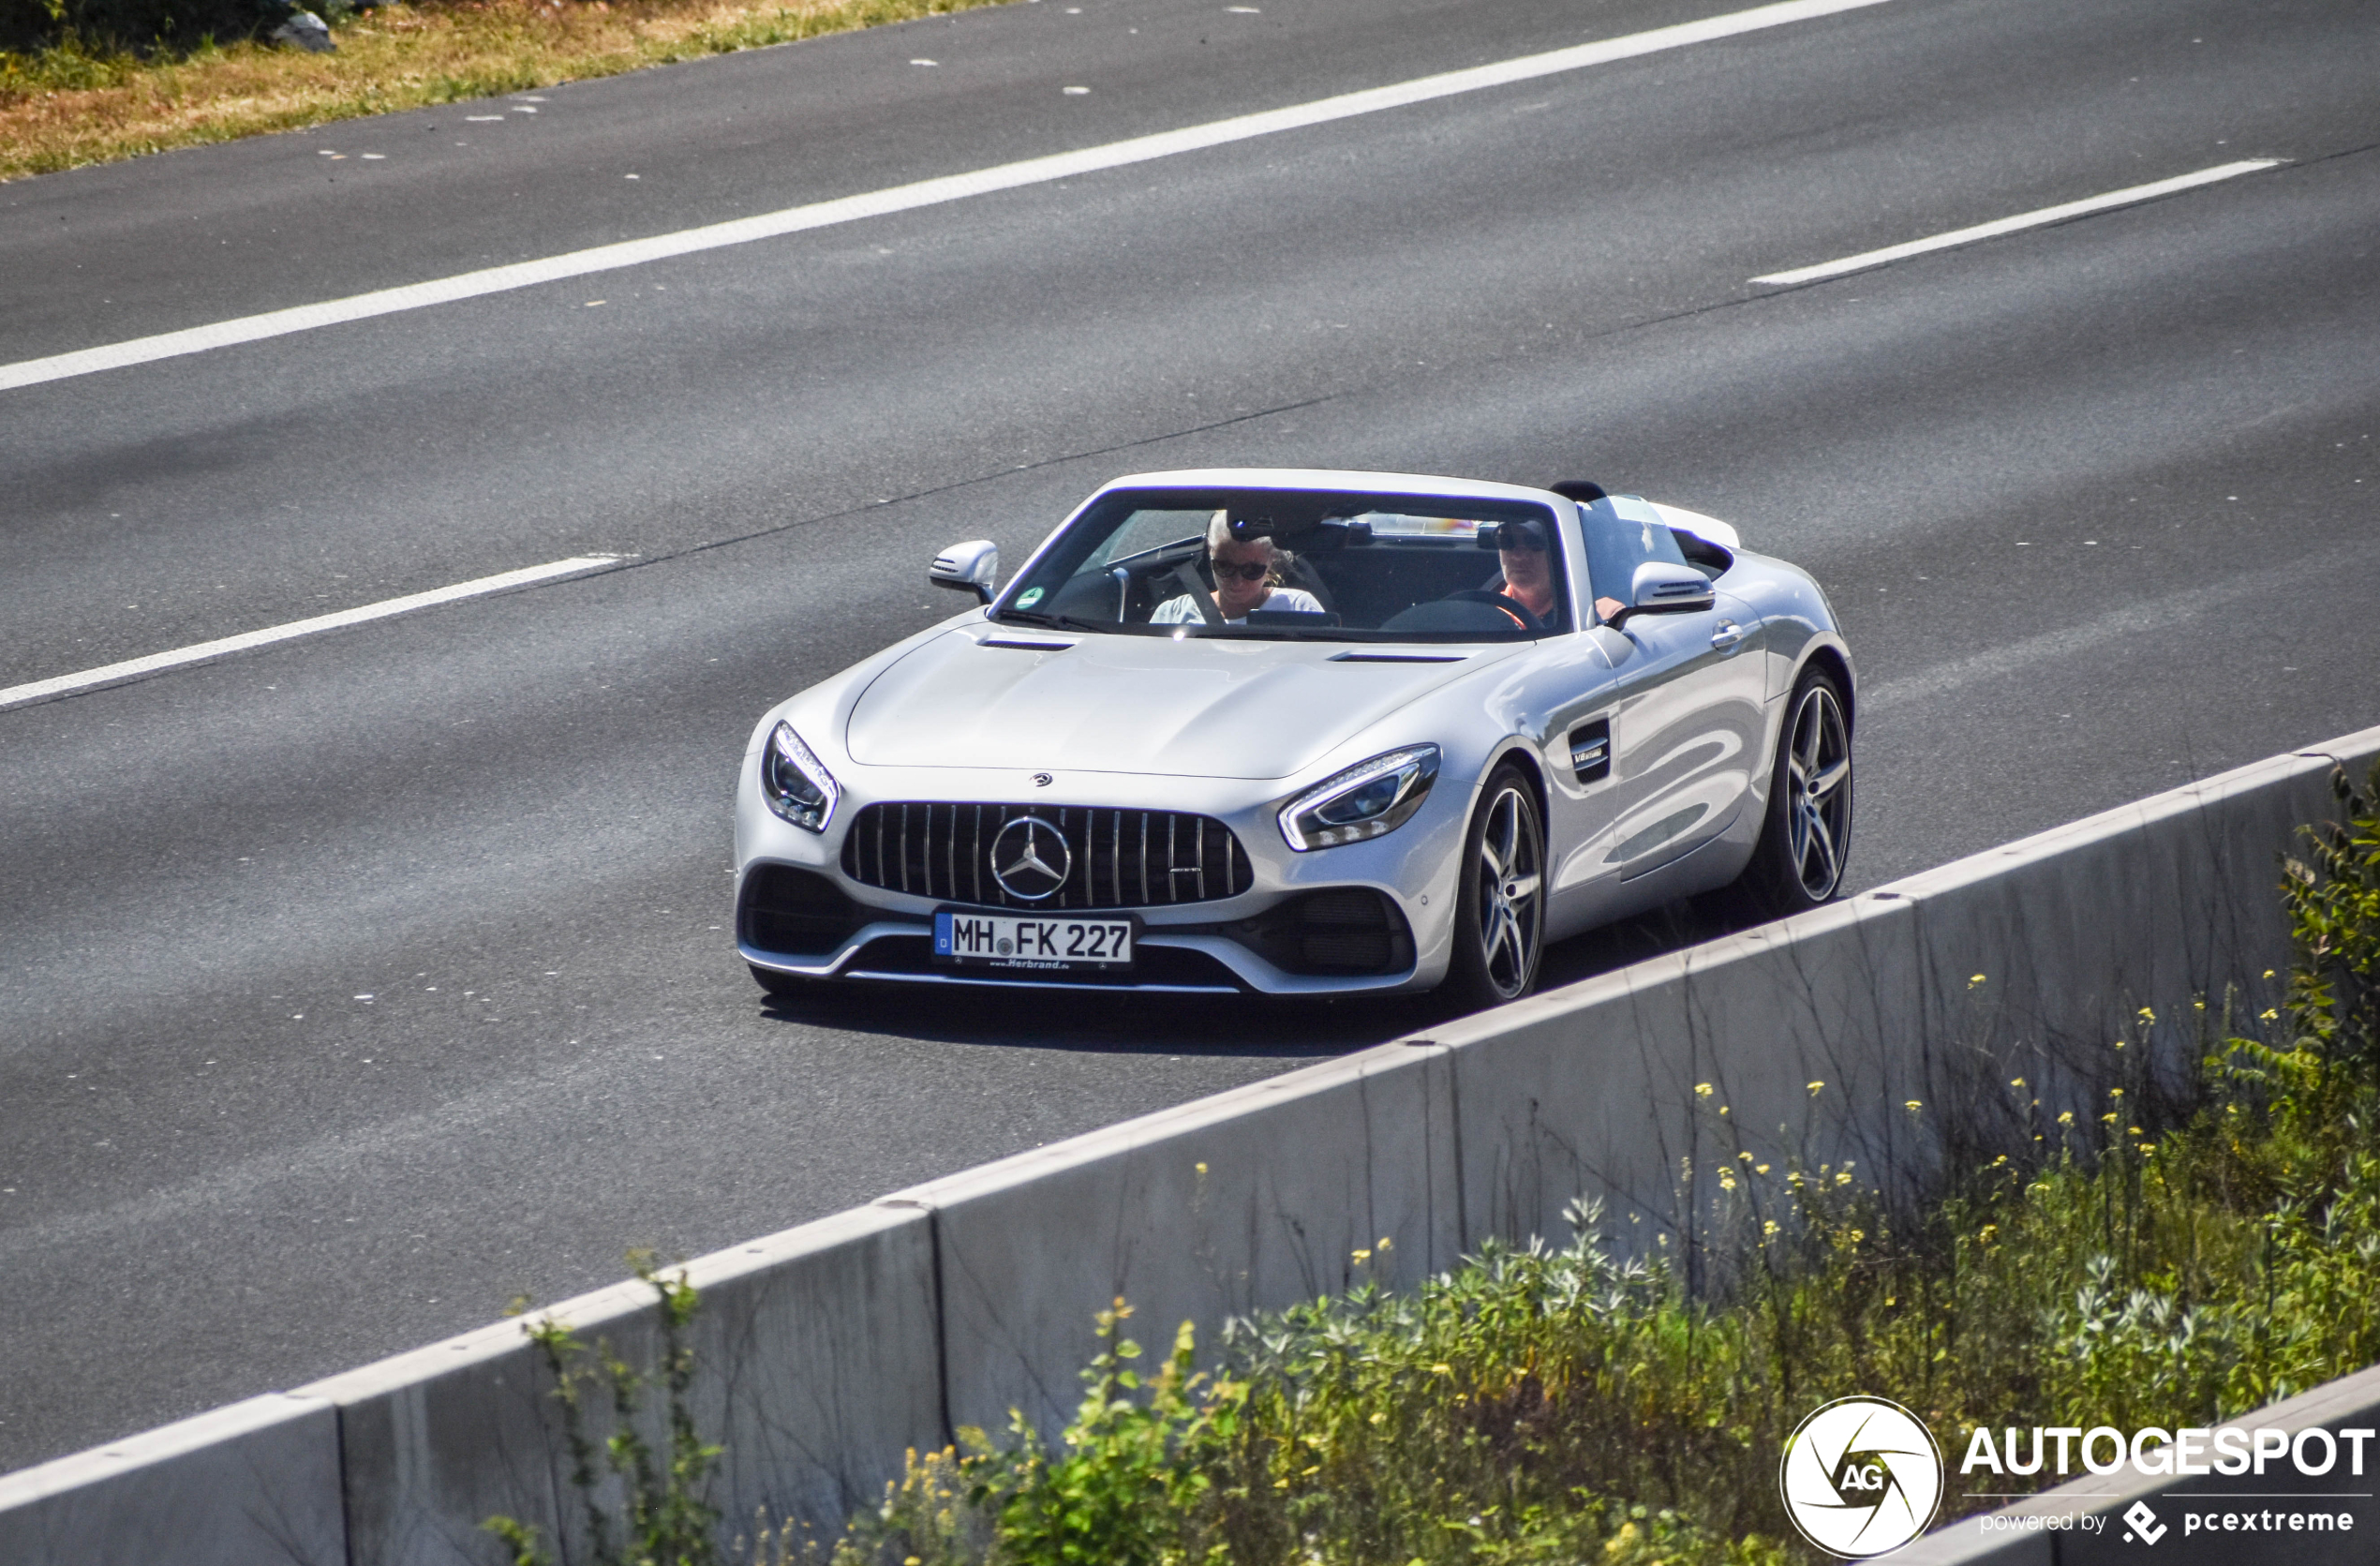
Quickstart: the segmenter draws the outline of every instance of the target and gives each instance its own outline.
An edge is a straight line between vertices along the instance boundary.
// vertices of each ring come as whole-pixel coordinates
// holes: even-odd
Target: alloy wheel
[[[1542,852],[1530,800],[1518,785],[1506,783],[1489,807],[1474,872],[1478,878],[1479,941],[1487,980],[1498,994],[1511,999],[1524,992],[1534,973],[1542,927],[1539,905],[1542,891]]]
[[[1814,683],[1805,694],[1792,719],[1787,764],[1787,818],[1792,864],[1806,896],[1818,902],[1832,896],[1841,879],[1851,827],[1852,798],[1852,760],[1849,734],[1840,704],[1831,688]]]

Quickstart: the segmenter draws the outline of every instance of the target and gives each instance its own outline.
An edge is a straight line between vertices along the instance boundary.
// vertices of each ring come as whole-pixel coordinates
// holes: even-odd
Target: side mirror
[[[1710,579],[1694,567],[1650,559],[1639,565],[1632,579],[1631,602],[1605,623],[1613,629],[1620,630],[1628,619],[1641,614],[1666,614],[1702,611],[1715,607],[1716,596]]]
[[[936,586],[974,593],[982,604],[992,602],[998,571],[998,546],[990,540],[977,540],[952,544],[935,559],[929,570],[929,580]]]

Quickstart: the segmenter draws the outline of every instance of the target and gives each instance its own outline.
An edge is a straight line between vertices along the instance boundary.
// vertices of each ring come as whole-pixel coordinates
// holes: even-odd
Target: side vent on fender
[[[1609,777],[1611,768],[1610,723],[1608,719],[1599,719],[1581,725],[1570,732],[1569,742],[1573,769],[1580,783],[1588,784]]]

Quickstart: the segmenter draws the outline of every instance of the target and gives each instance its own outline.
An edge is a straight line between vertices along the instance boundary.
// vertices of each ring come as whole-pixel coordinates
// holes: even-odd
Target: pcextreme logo
[[[1906,1409],[1886,1399],[1854,1394],[1827,1403],[1806,1417],[1785,1442],[1779,1471],[1780,1494],[1789,1517],[1808,1543],[1833,1555],[1855,1560],[1883,1555],[1913,1540],[1929,1526],[1941,1500],[1944,1467],[1940,1449],[1927,1426]]]

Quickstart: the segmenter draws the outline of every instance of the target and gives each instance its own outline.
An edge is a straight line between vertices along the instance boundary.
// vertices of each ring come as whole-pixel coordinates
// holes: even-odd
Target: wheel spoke
[[[1819,885],[1812,891],[1831,890],[1837,874],[1837,864],[1832,833],[1822,815],[1813,811],[1809,818],[1809,841],[1820,859],[1822,875]],[[1809,884],[1806,875],[1806,886]]]
[[[1834,792],[1850,774],[1851,764],[1848,758],[1835,761],[1820,769],[1807,781],[1806,787],[1808,798],[1814,801],[1822,800]]]
[[[1541,885],[1541,876],[1533,872],[1515,876],[1504,884],[1508,901],[1516,903],[1536,896]]]

